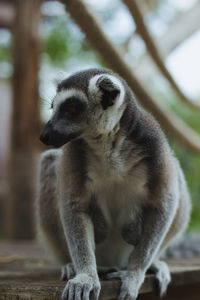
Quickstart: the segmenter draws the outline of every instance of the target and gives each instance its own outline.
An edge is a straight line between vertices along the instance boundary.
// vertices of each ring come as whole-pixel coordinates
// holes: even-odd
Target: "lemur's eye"
[[[63,103],[62,102],[59,108],[60,117],[69,118],[67,117],[72,118],[79,117],[80,114],[84,111],[86,104],[82,101],[81,100],[74,97],[69,97],[71,98],[67,98]]]
[[[73,114],[77,114],[79,112],[77,108],[78,107],[72,106],[68,106],[66,110],[68,113]]]

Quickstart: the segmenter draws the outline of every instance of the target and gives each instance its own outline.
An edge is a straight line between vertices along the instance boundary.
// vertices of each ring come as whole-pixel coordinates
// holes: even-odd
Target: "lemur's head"
[[[44,144],[59,147],[73,139],[82,136],[88,137],[86,136],[96,137],[101,134],[108,134],[118,124],[123,112],[125,105],[125,85],[119,76],[108,70],[102,69],[89,69],[74,74],[59,83],[57,89],[57,93],[53,100],[52,105],[53,112],[51,118],[45,127],[41,135],[40,139]]]

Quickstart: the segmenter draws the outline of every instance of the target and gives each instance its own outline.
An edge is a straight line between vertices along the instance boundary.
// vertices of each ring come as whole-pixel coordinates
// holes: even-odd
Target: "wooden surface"
[[[14,244],[6,242],[8,243],[0,243],[0,300],[7,299],[11,300],[42,299],[50,300],[53,299],[61,299],[60,296],[65,284],[66,283],[60,280],[60,268],[47,260],[47,256],[39,247],[35,242],[19,242]],[[168,290],[167,296],[162,299],[179,299],[190,299],[195,300],[200,299],[199,293],[200,291],[200,258],[192,258],[194,259],[170,260],[169,263],[172,274],[172,282]],[[101,283],[102,287],[101,291],[100,298],[105,300],[110,299],[116,299],[120,288],[120,280],[102,280]],[[153,275],[147,275],[145,282],[141,289],[141,293],[138,300],[158,299],[154,294],[153,290],[154,282],[155,284]]]

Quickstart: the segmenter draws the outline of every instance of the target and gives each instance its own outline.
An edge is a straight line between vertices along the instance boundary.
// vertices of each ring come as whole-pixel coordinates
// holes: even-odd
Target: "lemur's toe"
[[[108,274],[115,272],[117,272],[119,269],[116,267],[108,267],[98,266],[98,269],[97,267],[99,277],[103,279],[105,278],[106,279]]]
[[[155,275],[155,291],[157,295],[161,297],[166,293],[167,289],[168,286],[171,280],[171,277],[169,269],[166,263],[162,261],[157,261],[153,263],[150,269],[152,270]]]
[[[61,271],[61,279],[65,281],[66,281],[74,277],[75,275],[75,271],[72,263],[68,263],[68,264],[62,266]]]

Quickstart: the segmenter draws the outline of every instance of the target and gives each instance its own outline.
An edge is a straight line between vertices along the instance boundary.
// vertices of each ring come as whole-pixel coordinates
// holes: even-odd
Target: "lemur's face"
[[[124,105],[124,87],[120,79],[110,72],[106,70],[96,69],[90,69],[75,74],[62,81],[58,86],[56,95],[52,103],[53,114],[43,131],[40,138],[44,144],[59,147],[72,140],[81,136],[86,138],[90,137],[94,138],[100,134],[105,134],[111,131],[116,125],[121,117]]]

